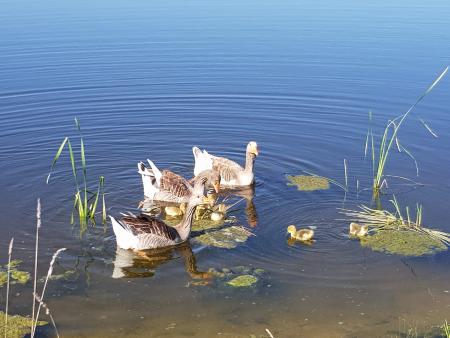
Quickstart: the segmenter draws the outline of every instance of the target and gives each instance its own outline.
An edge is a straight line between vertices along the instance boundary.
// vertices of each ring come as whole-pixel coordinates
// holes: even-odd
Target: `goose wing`
[[[152,235],[157,236],[173,241],[177,239],[178,235],[177,231],[173,228],[168,226],[160,220],[155,218],[143,215],[135,217],[131,216],[126,216],[122,218],[122,222],[126,225],[135,236],[148,235]]]
[[[161,191],[169,192],[171,194],[177,197],[181,198],[189,196],[191,193],[191,186],[189,182],[183,177],[168,170],[163,170],[160,182],[160,187]]]
[[[213,164],[218,170],[223,180],[228,181],[237,180],[238,178],[238,173],[244,170],[244,168],[235,162],[231,160],[221,157],[213,157]]]

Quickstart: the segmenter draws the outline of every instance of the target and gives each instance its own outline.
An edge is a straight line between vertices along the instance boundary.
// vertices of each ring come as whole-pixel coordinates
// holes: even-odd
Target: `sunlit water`
[[[15,237],[14,257],[24,260],[22,268],[32,271],[36,197],[42,198],[43,212],[40,249],[41,276],[56,248],[67,247],[54,272],[75,271],[67,280],[52,281],[46,298],[63,337],[235,337],[266,336],[266,327],[277,337],[363,337],[400,336],[412,329],[425,334],[450,317],[449,253],[413,259],[375,253],[347,238],[348,223],[337,210],[370,203],[371,163],[363,157],[369,110],[374,114],[373,128],[379,131],[385,121],[405,111],[450,61],[448,48],[450,5],[443,1],[356,2],[196,1],[135,2],[77,1],[5,2],[0,13],[0,263],[4,265],[10,237]],[[77,136],[72,118],[79,117],[86,143],[89,178],[94,185],[99,175],[106,176],[108,214],[135,209],[143,194],[135,162],[149,158],[188,177],[193,173],[193,144],[243,163],[246,142],[256,139],[262,152],[256,161],[256,185],[254,203],[258,219],[256,227],[248,225],[244,203],[238,204],[237,221],[256,235],[234,249],[205,248],[192,243],[198,270],[246,265],[267,270],[266,285],[254,291],[240,292],[209,286],[193,286],[182,254],[176,250],[158,265],[144,264],[135,269],[146,277],[112,279],[117,248],[110,226],[93,228],[80,240],[78,227],[70,225],[73,185],[67,154],[61,161],[49,185],[44,184],[53,157],[64,136]],[[414,164],[406,155],[395,154],[387,169],[390,174],[405,176],[425,184],[419,188],[392,183],[402,204],[424,203],[424,223],[448,231],[450,116],[450,79],[446,79],[419,105],[400,133],[400,140],[417,158],[420,171],[416,178]],[[348,161],[350,193],[346,194],[336,186],[321,192],[301,192],[286,185],[285,175],[309,171],[344,182],[343,158]],[[316,242],[311,246],[286,244],[286,225],[316,226]],[[13,286],[11,312],[30,314],[31,287]],[[440,137],[434,139],[418,120],[422,117]],[[381,202],[388,207],[389,195]],[[356,193],[357,179],[361,192]],[[4,288],[0,300],[4,303]]]

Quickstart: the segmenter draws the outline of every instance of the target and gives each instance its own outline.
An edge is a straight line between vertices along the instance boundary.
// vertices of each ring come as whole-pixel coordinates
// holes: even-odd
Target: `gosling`
[[[308,241],[312,239],[314,235],[314,231],[311,229],[301,229],[297,230],[295,226],[296,225],[290,225],[289,227],[288,225],[287,231],[291,236],[292,239],[295,239],[301,241]]]
[[[363,237],[367,235],[368,233],[369,228],[368,225],[362,225],[352,222],[349,227],[349,234],[350,236]]]

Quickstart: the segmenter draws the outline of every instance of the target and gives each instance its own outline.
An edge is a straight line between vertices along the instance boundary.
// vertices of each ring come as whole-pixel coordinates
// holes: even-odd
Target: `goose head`
[[[252,141],[248,143],[246,151],[251,154],[255,156],[258,156],[259,154],[257,143],[254,141]]]
[[[297,232],[295,225],[289,225],[287,228],[287,233],[288,233],[293,237],[295,237]]]
[[[210,169],[202,171],[197,177],[197,181],[206,178],[207,182],[207,184],[212,185],[216,193],[219,193],[220,189],[221,178],[220,173],[217,167],[213,165],[213,169]]]

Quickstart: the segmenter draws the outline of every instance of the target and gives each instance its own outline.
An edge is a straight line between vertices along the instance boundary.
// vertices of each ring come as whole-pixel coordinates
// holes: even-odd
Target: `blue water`
[[[41,240],[42,275],[54,249],[67,247],[57,271],[77,270],[71,281],[54,281],[47,300],[63,337],[150,336],[243,337],[264,335],[267,327],[278,337],[398,336],[414,327],[423,333],[450,318],[448,284],[449,253],[414,259],[375,253],[346,238],[347,224],[337,210],[370,203],[371,162],[363,156],[370,111],[374,112],[372,126],[378,136],[387,120],[405,112],[450,62],[449,30],[450,4],[446,1],[339,1],[244,1],[195,1],[152,2],[100,1],[7,1],[1,3],[0,20],[0,237],[0,264],[4,264],[10,237],[16,237],[16,255],[31,272],[34,247],[34,210],[37,197],[42,198],[44,223]],[[86,144],[89,177],[94,185],[99,175],[106,177],[108,213],[115,215],[124,210],[134,210],[143,195],[140,178],[136,172],[136,162],[148,158],[187,177],[193,174],[193,144],[243,163],[246,142],[257,140],[261,153],[255,164],[256,181],[254,204],[258,218],[253,237],[233,250],[193,247],[200,269],[250,265],[268,270],[272,286],[256,294],[231,295],[209,287],[183,287],[191,282],[180,254],[155,269],[153,278],[111,279],[116,244],[110,228],[96,227],[80,240],[77,226],[69,225],[73,188],[68,156],[62,157],[48,186],[44,182],[54,155],[64,136],[77,137],[73,118],[78,117]],[[400,143],[415,155],[420,169],[418,178],[413,161],[403,154],[394,154],[387,168],[388,174],[405,176],[425,185],[412,187],[390,178],[391,189],[403,205],[424,204],[424,224],[450,232],[448,220],[450,120],[450,79],[445,77],[414,111],[399,134]],[[286,186],[285,174],[299,174],[303,169],[344,182],[343,158],[348,162],[350,192],[346,194],[335,186],[326,191],[307,193]],[[286,245],[285,227],[289,224],[317,226],[315,243],[312,247]],[[29,314],[30,287],[14,286],[13,312]],[[242,203],[236,216],[240,224],[250,228]],[[421,117],[439,137],[435,139],[419,121]],[[391,194],[381,200],[387,208]]]

